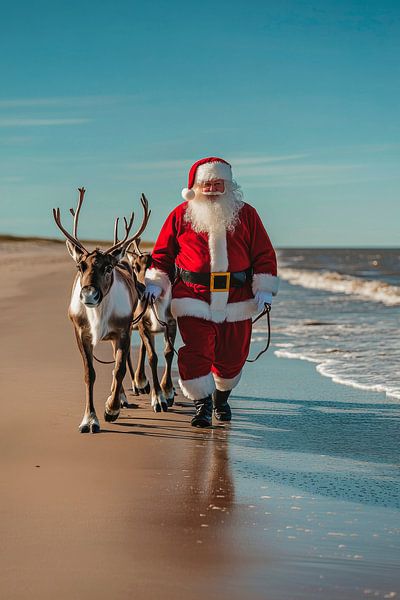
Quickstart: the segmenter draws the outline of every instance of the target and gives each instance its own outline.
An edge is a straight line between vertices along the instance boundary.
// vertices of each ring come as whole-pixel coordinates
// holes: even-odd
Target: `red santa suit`
[[[186,397],[195,400],[206,397],[216,389],[229,391],[239,382],[241,371],[248,354],[251,334],[251,318],[259,312],[253,295],[259,290],[277,294],[278,285],[276,255],[268,235],[255,209],[247,203],[241,202],[234,231],[218,228],[209,232],[197,232],[186,215],[190,199],[176,207],[167,218],[160,232],[152,253],[152,268],[147,271],[146,281],[160,286],[165,297],[172,293],[171,310],[178,323],[184,345],[179,351],[178,362],[181,388]],[[232,287],[227,291],[211,291],[209,286],[183,281],[179,276],[179,269],[199,273],[231,273],[245,271],[252,268],[252,277],[241,287]],[[204,159],[207,168],[214,161],[223,163],[221,172],[221,165],[211,165],[211,175],[224,175],[224,179],[229,180],[224,164],[230,166],[221,159]],[[194,167],[202,165],[200,160]],[[192,197],[185,191],[187,197]]]

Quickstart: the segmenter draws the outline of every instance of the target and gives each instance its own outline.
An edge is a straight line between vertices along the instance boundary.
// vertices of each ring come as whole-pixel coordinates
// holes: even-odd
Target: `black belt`
[[[177,271],[178,276],[185,282],[203,285],[210,288],[210,291],[229,291],[230,288],[240,288],[244,286],[246,282],[251,280],[252,274],[252,269],[251,267],[246,270],[238,272],[224,272],[202,273],[189,271],[178,268]]]

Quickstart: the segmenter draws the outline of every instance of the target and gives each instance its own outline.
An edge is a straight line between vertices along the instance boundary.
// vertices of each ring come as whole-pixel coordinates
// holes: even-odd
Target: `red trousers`
[[[250,343],[252,326],[251,319],[235,322],[216,323],[192,316],[178,317],[178,325],[184,345],[179,349],[178,358],[178,365],[180,376],[180,385],[185,396],[194,400],[203,398],[213,393],[214,389],[225,390],[231,390],[239,381],[242,369],[248,355]]]

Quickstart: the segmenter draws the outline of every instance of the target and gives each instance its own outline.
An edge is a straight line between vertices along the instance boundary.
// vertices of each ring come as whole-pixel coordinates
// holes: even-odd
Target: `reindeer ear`
[[[124,247],[117,248],[110,252],[109,254],[112,258],[116,259],[115,260],[117,264],[124,256],[127,248],[123,246]]]
[[[83,254],[82,250],[78,247],[74,245],[71,241],[67,240],[66,241],[66,246],[69,253],[75,262],[79,262]]]

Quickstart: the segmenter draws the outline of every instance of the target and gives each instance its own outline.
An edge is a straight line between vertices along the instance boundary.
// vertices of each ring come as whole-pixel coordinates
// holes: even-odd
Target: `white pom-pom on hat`
[[[226,181],[232,181],[232,174],[231,165],[223,159],[215,157],[207,157],[199,160],[193,164],[189,172],[188,181],[188,187],[182,190],[182,196],[184,200],[189,201],[194,199],[195,195],[195,191],[192,189],[196,183],[203,181],[207,181],[215,179],[222,179]]]
[[[195,196],[195,192],[193,189],[185,188],[184,188],[181,193],[182,194],[182,198],[187,201],[193,200]]]

